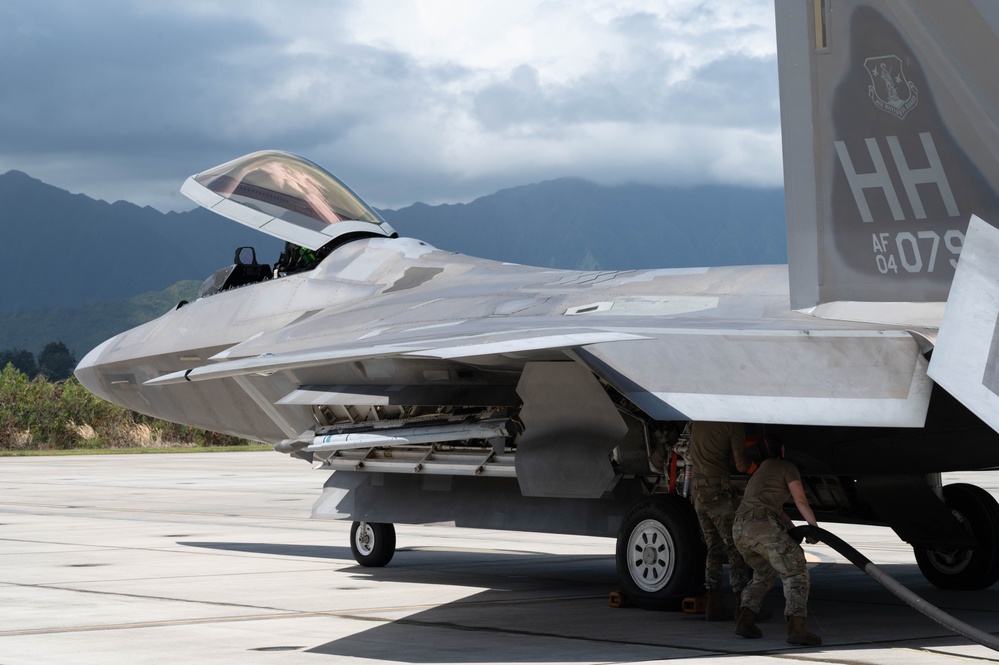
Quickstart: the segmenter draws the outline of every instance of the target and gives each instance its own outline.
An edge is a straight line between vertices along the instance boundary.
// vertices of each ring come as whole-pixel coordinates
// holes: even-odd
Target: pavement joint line
[[[317,616],[329,616],[330,612],[288,612],[284,613],[190,619],[184,619],[97,625],[54,628],[25,629],[9,631],[0,631],[0,638],[5,637],[52,634],[121,630],[190,625],[279,619],[290,618],[305,618]]]
[[[328,572],[328,565],[312,569],[308,568],[302,568],[291,571],[278,571],[238,572],[221,574],[211,573],[184,575],[105,578],[98,580],[83,579],[79,580],[63,580],[60,585],[77,584],[138,582],[150,580],[185,580],[218,577],[256,577],[261,575],[294,574],[306,572],[323,573]],[[33,584],[7,581],[0,578],[0,584],[16,587],[85,592],[90,593],[106,593],[111,596],[115,592],[106,592],[42,583]],[[136,595],[143,598],[148,596]]]
[[[75,588],[57,585],[5,583],[10,586],[29,588],[36,588],[108,596],[115,596],[172,602],[176,602],[225,607],[231,607],[278,612],[293,612],[293,610],[283,610],[279,608],[204,600],[189,599]],[[583,595],[547,596],[536,598],[512,598],[482,601],[456,601],[447,603],[447,607],[460,607],[491,606],[526,602],[536,604],[547,602],[564,602],[568,601],[604,598],[603,594],[585,594]],[[381,612],[392,612],[433,609],[441,606],[441,604],[419,604],[413,605],[359,609],[347,611],[339,610],[322,611],[316,614],[349,616],[358,613]],[[0,636],[7,635],[5,631],[0,631]]]
[[[424,611],[440,608],[440,604],[396,606],[348,610],[332,610],[307,612],[285,611],[275,608],[262,608],[235,604],[117,593],[70,589],[41,585],[24,585],[43,588],[109,595],[114,595],[156,600],[162,600],[253,609],[270,609],[273,613],[236,616],[169,620],[54,628],[23,629],[0,632],[0,638],[18,636],[131,629],[157,627],[294,618],[332,617],[370,622],[393,623],[401,622],[418,625],[453,627],[450,623],[420,622],[409,619],[396,619],[365,615],[406,611]],[[553,602],[572,601],[589,598],[599,598],[603,596],[556,596],[530,599],[511,599],[446,603],[447,607],[461,607]],[[455,628],[471,630],[493,630],[488,628],[465,627],[455,624]],[[501,630],[497,632],[518,632]],[[523,632],[527,635],[536,633]]]
[[[407,619],[393,619],[369,616],[355,616],[352,612],[330,611],[296,612],[228,617],[171,620],[58,628],[30,629],[11,631],[0,631],[0,638],[5,637],[139,629],[177,626],[304,618],[329,617],[376,623],[397,624],[475,632],[483,632],[609,644],[625,644],[631,646],[644,646],[652,648],[668,648],[678,651],[685,651],[701,654],[750,655],[745,652],[663,644],[612,639],[600,639],[582,636],[481,626],[470,626],[447,622],[430,622]],[[402,609],[431,609],[439,606],[413,606]],[[395,608],[378,608],[364,611],[390,611]]]
[[[978,656],[954,653],[931,648],[893,647],[893,650],[912,651],[919,653],[924,653],[943,656],[957,660],[982,662],[999,663],[999,657],[993,658],[989,658]]]
[[[923,647],[889,647],[889,650],[894,651],[941,656],[955,660],[966,662],[976,662],[999,663],[997,659],[979,656],[949,652],[938,649]],[[799,661],[818,663],[825,665],[858,665],[858,661],[854,659],[840,659],[824,656],[810,657],[806,654],[782,653],[771,653],[770,656],[776,659],[792,659]],[[888,641],[873,642],[864,640],[848,643],[834,645],[838,648],[844,646],[851,646],[858,644],[873,646],[880,646]]]
[[[194,552],[182,542],[175,542],[176,545],[184,546],[181,550],[170,547],[142,547],[118,545],[107,545],[101,544],[81,545],[81,543],[0,537],[0,542],[26,543],[53,546],[61,546],[83,548],[71,551],[77,552],[121,551],[185,554],[198,554],[216,556],[237,556],[243,552],[234,553],[222,550],[209,550],[205,547]],[[274,558],[284,558],[296,560],[315,558],[322,559],[327,566],[332,561],[344,561],[354,565],[351,559],[337,559],[299,555],[258,552],[257,554]],[[338,547],[333,545],[319,545],[311,547]]]
[[[291,612],[292,610],[255,605],[246,605],[238,603],[233,603],[183,598],[179,598],[129,593],[76,588],[56,585],[38,584],[28,584],[6,583],[10,586],[26,588],[33,588],[87,594],[140,599],[213,606],[249,609],[260,611],[265,610],[275,612]],[[4,631],[0,631],[0,636],[5,635]]]
[[[412,552],[426,552],[448,554],[461,554],[471,552],[482,554],[491,554],[504,557],[511,556],[517,557],[515,562],[507,565],[528,565],[550,557],[558,557],[559,564],[587,562],[602,560],[614,561],[614,555],[603,553],[563,555],[537,551],[519,550],[486,550],[482,549],[470,550],[459,548],[438,548],[413,545],[397,548],[397,553]],[[0,535],[0,542],[26,543],[55,546],[78,547],[85,548],[79,551],[108,550],[127,550],[157,552],[186,552],[188,549],[175,549],[168,547],[142,547],[119,545],[91,544],[84,545],[77,542],[8,537]],[[433,563],[413,563],[393,566],[396,569],[412,569],[431,566]],[[257,552],[269,556],[301,558],[323,558],[271,552]],[[466,569],[496,565],[491,561],[478,563],[462,564]],[[324,540],[318,545],[297,543],[305,547],[316,547],[341,548],[342,546],[329,544]],[[189,547],[185,541],[174,541],[174,544]],[[176,536],[160,536],[164,538],[176,538]],[[200,553],[212,548],[201,548]],[[217,554],[228,554],[218,549]]]
[[[99,512],[176,515],[191,516],[220,517],[257,520],[304,521],[308,522],[315,521],[310,517],[298,517],[236,514],[230,513],[140,509],[135,508],[113,507],[87,506],[75,504],[45,504],[6,502],[0,501],[0,506],[7,506],[41,508],[49,508],[62,511],[71,510],[85,510]]]
[[[175,545],[183,545],[182,550],[171,547],[142,547],[118,545],[94,544],[84,545],[74,542],[4,537],[0,536],[0,542],[25,543],[52,546],[75,547],[71,552],[126,551],[186,554],[191,553],[187,544],[182,541],[175,541]],[[546,558],[557,556],[560,564],[586,562],[614,559],[612,554],[559,555],[541,552],[521,552],[514,550],[497,550],[491,553],[501,556],[515,555],[519,557],[514,563],[506,564],[511,566],[531,564]],[[321,559],[326,566],[333,561],[343,561],[353,566],[352,559],[343,558],[339,559],[326,557],[285,554],[273,552],[256,552],[267,557],[296,560],[309,559]],[[479,563],[462,564],[462,569],[454,574],[475,574],[476,569],[495,566],[495,561],[487,561]],[[196,553],[217,556],[240,556],[244,551],[232,552],[201,547]],[[433,566],[433,563],[413,563],[393,566],[392,570],[414,570]],[[398,548],[396,552],[421,551],[420,546]],[[307,547],[322,547],[337,548],[341,546],[325,544],[324,540],[321,545],[301,545]],[[462,553],[462,550],[450,549],[446,553]],[[511,572],[507,577],[520,577]],[[559,577],[543,579],[559,581]],[[130,579],[148,579],[146,578],[126,578]]]
[[[782,642],[779,646],[754,650],[739,650],[690,646],[636,641],[625,639],[600,639],[578,636],[513,629],[491,626],[470,626],[447,622],[420,621],[415,619],[403,618],[392,620],[381,617],[354,616],[350,614],[334,613],[339,618],[390,623],[420,627],[432,627],[475,632],[482,632],[550,638],[656,648],[667,648],[679,651],[689,651],[700,654],[692,657],[672,656],[671,660],[680,658],[684,659],[710,657],[721,655],[738,657],[763,656],[784,660],[791,660],[833,665],[858,665],[858,660],[836,659],[825,656],[810,657],[795,646],[785,646]],[[954,659],[979,662],[999,663],[999,660],[979,656],[956,654],[936,649],[917,647],[889,647],[893,650],[940,655]],[[875,641],[845,639],[842,643],[830,644],[826,648],[841,648],[859,645],[878,646],[896,641],[889,639]],[[381,608],[373,611],[385,611],[392,608]],[[923,640],[924,635],[910,640]],[[954,637],[946,634],[936,638]],[[489,600],[481,604],[489,604]]]
[[[0,638],[5,637],[150,628],[175,626],[301,618],[330,617],[357,621],[441,628],[466,631],[495,633],[605,643],[617,643],[658,648],[668,647],[673,649],[711,655],[763,655],[783,659],[791,658],[835,665],[855,665],[855,661],[836,660],[825,657],[814,659],[795,654],[765,650],[751,652],[660,644],[628,640],[596,639],[588,637],[484,626],[471,626],[448,622],[421,621],[405,617],[394,619],[372,614],[411,611],[425,611],[439,608],[442,604],[395,606],[347,610],[334,610],[307,612],[284,611],[276,608],[263,608],[226,603],[83,590],[44,585],[24,585],[51,589],[189,603],[259,609],[273,609],[271,613],[240,616],[216,617],[55,628],[26,629],[0,632]],[[535,604],[604,598],[602,595],[575,595],[571,596],[550,596],[538,598],[516,598],[486,601],[457,601],[444,604],[449,608],[473,607],[531,603]],[[961,655],[930,649],[902,648],[902,650],[928,653],[979,662],[998,662],[987,658]],[[859,642],[875,646],[883,641],[863,641]],[[835,646],[848,646],[851,642]]]
[[[326,617],[374,623],[395,624],[473,632],[483,632],[608,644],[618,644],[656,648],[667,648],[677,651],[686,651],[705,656],[727,655],[738,656],[764,655],[782,659],[791,658],[821,663],[855,665],[855,661],[839,661],[826,658],[816,659],[802,658],[802,654],[793,654],[770,650],[742,651],[637,641],[622,639],[610,639],[483,626],[471,626],[448,622],[420,621],[406,618],[394,619],[376,616],[361,616],[357,614],[380,611],[433,609],[440,606],[429,605],[400,608],[374,608],[367,610],[298,612],[190,619],[185,619],[56,628],[25,629],[12,631],[0,631],[0,638],[23,636],[140,629],[148,628],[288,619]],[[994,662],[987,659],[971,657],[986,662]],[[943,652],[932,651],[944,655],[954,655]]]
[[[459,624],[451,622],[435,622],[419,621],[405,618],[392,622],[398,624],[425,627],[431,627],[472,632],[481,632],[568,640],[604,644],[621,644],[631,646],[641,646],[655,648],[666,648],[712,655],[720,654],[741,656],[751,654],[741,651],[733,651],[722,649],[685,646],[678,646],[667,644],[618,639],[598,638],[576,635],[571,635],[505,628],[493,626],[472,626]]]

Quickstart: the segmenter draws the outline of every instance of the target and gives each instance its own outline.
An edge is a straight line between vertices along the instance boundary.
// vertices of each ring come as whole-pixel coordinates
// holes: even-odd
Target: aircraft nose
[[[101,380],[101,359],[108,346],[115,341],[116,337],[108,340],[98,346],[85,355],[74,370],[74,374],[81,384],[94,394],[106,400],[111,401]]]

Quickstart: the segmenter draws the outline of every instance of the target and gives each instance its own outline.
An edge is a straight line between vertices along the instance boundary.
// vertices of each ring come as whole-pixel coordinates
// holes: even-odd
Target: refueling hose
[[[965,623],[931,604],[907,588],[879,568],[854,548],[838,537],[822,528],[804,525],[791,529],[788,533],[796,540],[804,538],[810,541],[821,541],[844,556],[853,564],[891,593],[916,610],[945,627],[985,647],[999,651],[999,638]]]

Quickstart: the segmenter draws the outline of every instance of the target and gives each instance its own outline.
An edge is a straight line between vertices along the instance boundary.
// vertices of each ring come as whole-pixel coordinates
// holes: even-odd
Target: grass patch
[[[58,382],[50,382],[41,374],[32,379],[8,363],[0,372],[0,454],[36,454],[152,452],[218,452],[226,450],[268,450],[270,446],[227,435],[156,419],[112,404],[97,397],[84,388],[74,377]]]

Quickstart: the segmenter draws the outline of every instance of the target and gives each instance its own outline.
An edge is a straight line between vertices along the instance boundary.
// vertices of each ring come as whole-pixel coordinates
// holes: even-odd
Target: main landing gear
[[[920,570],[929,582],[941,589],[962,590],[979,590],[989,587],[999,579],[999,502],[987,491],[971,484],[951,484],[943,488],[944,502],[954,515],[978,541],[980,547],[973,549],[931,549],[914,547],[914,553]]]
[[[632,605],[647,609],[679,610],[684,598],[703,594],[705,550],[696,516],[689,502],[676,495],[664,495],[643,500],[630,509],[624,518],[617,538],[616,557],[618,575],[622,593]]]

